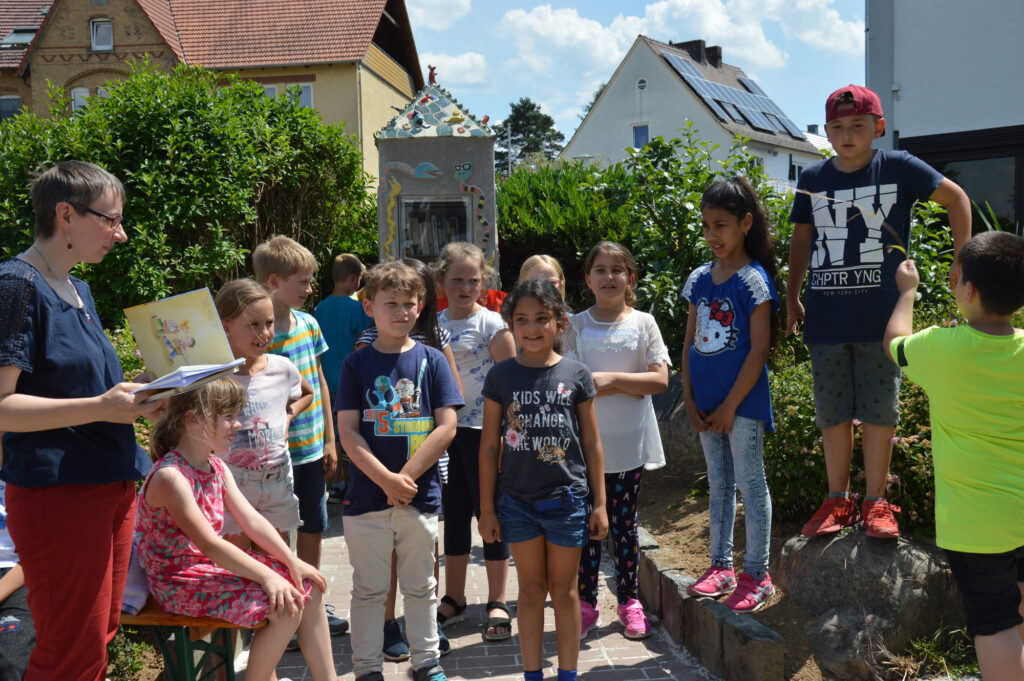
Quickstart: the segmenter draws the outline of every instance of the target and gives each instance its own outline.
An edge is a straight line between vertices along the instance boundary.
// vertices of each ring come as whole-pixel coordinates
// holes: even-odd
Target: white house
[[[1024,223],[1024,90],[1019,79],[1024,70],[1024,53],[1019,44],[1024,31],[1024,4],[1019,0],[903,0],[866,0],[866,83],[880,95],[887,122],[887,133],[875,146],[909,150],[961,185],[979,206],[989,203],[1005,226]]]
[[[626,147],[641,147],[654,137],[676,138],[685,121],[691,120],[701,137],[720,145],[714,157],[725,158],[736,135],[750,138],[747,149],[762,160],[767,174],[782,183],[793,184],[803,167],[821,159],[821,155],[777,105],[740,68],[723,63],[721,48],[698,40],[680,43],[663,43],[641,35],[636,40],[577,130],[561,153],[563,159],[588,159],[605,166],[626,159]]]

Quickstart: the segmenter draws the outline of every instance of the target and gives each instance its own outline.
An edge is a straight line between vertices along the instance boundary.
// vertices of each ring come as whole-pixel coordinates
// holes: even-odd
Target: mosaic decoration
[[[441,179],[444,175],[435,165],[429,162],[422,162],[413,167],[405,163],[396,161],[385,163],[381,166],[379,193],[384,198],[385,206],[385,216],[387,224],[387,234],[383,249],[388,258],[395,259],[399,257],[397,239],[397,198],[403,188],[398,179],[399,173],[415,178],[431,180]]]
[[[475,120],[465,108],[461,106],[447,90],[432,82],[418,92],[410,104],[374,136],[378,139],[438,137],[493,137],[494,133],[485,124]]]
[[[484,216],[484,212],[486,205],[486,198],[482,191],[479,187],[468,184],[473,168],[473,163],[469,161],[455,164],[454,169],[456,178],[460,181],[460,191],[472,194],[476,200],[476,206],[475,210],[476,222],[481,234],[480,248],[486,253],[488,252],[488,244],[491,239],[491,227]],[[492,265],[495,256],[493,247],[490,251],[490,260]]]

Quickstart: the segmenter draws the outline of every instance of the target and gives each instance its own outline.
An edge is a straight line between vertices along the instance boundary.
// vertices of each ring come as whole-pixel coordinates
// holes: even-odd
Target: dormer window
[[[113,50],[113,31],[111,19],[95,19],[90,22],[91,36],[91,49],[94,51],[109,51]]]

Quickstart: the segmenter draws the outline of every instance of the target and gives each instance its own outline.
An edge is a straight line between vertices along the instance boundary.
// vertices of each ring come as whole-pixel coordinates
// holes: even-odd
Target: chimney
[[[719,46],[711,46],[706,49],[707,60],[710,65],[716,68],[721,68],[722,62],[722,48]]]
[[[706,45],[704,40],[700,39],[669,44],[675,47],[687,51],[693,60],[699,63],[707,63]]]
[[[818,130],[819,128],[818,124],[808,124],[807,127],[807,132],[815,135],[819,134]]]

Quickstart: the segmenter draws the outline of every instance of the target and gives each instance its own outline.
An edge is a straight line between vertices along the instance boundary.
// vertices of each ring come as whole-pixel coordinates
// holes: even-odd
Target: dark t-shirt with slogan
[[[812,225],[813,240],[805,305],[804,341],[810,343],[838,343],[878,341],[882,339],[886,324],[898,297],[894,276],[910,238],[910,211],[914,201],[927,199],[941,183],[943,176],[919,159],[904,151],[878,150],[867,166],[851,173],[838,171],[831,158],[809,167],[801,173],[791,215],[793,223]]]
[[[434,410],[448,406],[458,409],[464,404],[448,362],[440,351],[417,342],[412,349],[401,353],[381,353],[371,345],[348,355],[342,365],[335,411],[360,410],[360,433],[377,459],[393,472],[398,473],[435,427]],[[386,493],[353,463],[349,467],[350,482],[345,500],[344,515],[355,515],[388,509]],[[416,480],[418,491],[411,504],[423,513],[436,514],[440,511],[440,477],[435,464]]]
[[[564,358],[551,367],[528,367],[511,358],[493,366],[487,375],[482,391],[483,396],[500,404],[503,412],[502,429],[503,445],[499,467],[498,490],[517,498],[529,501],[551,497],[561,488],[570,487],[576,495],[586,495],[588,491],[586,464],[582,453],[576,408],[578,404],[594,397],[596,393],[590,371],[585,365],[572,359]]]

